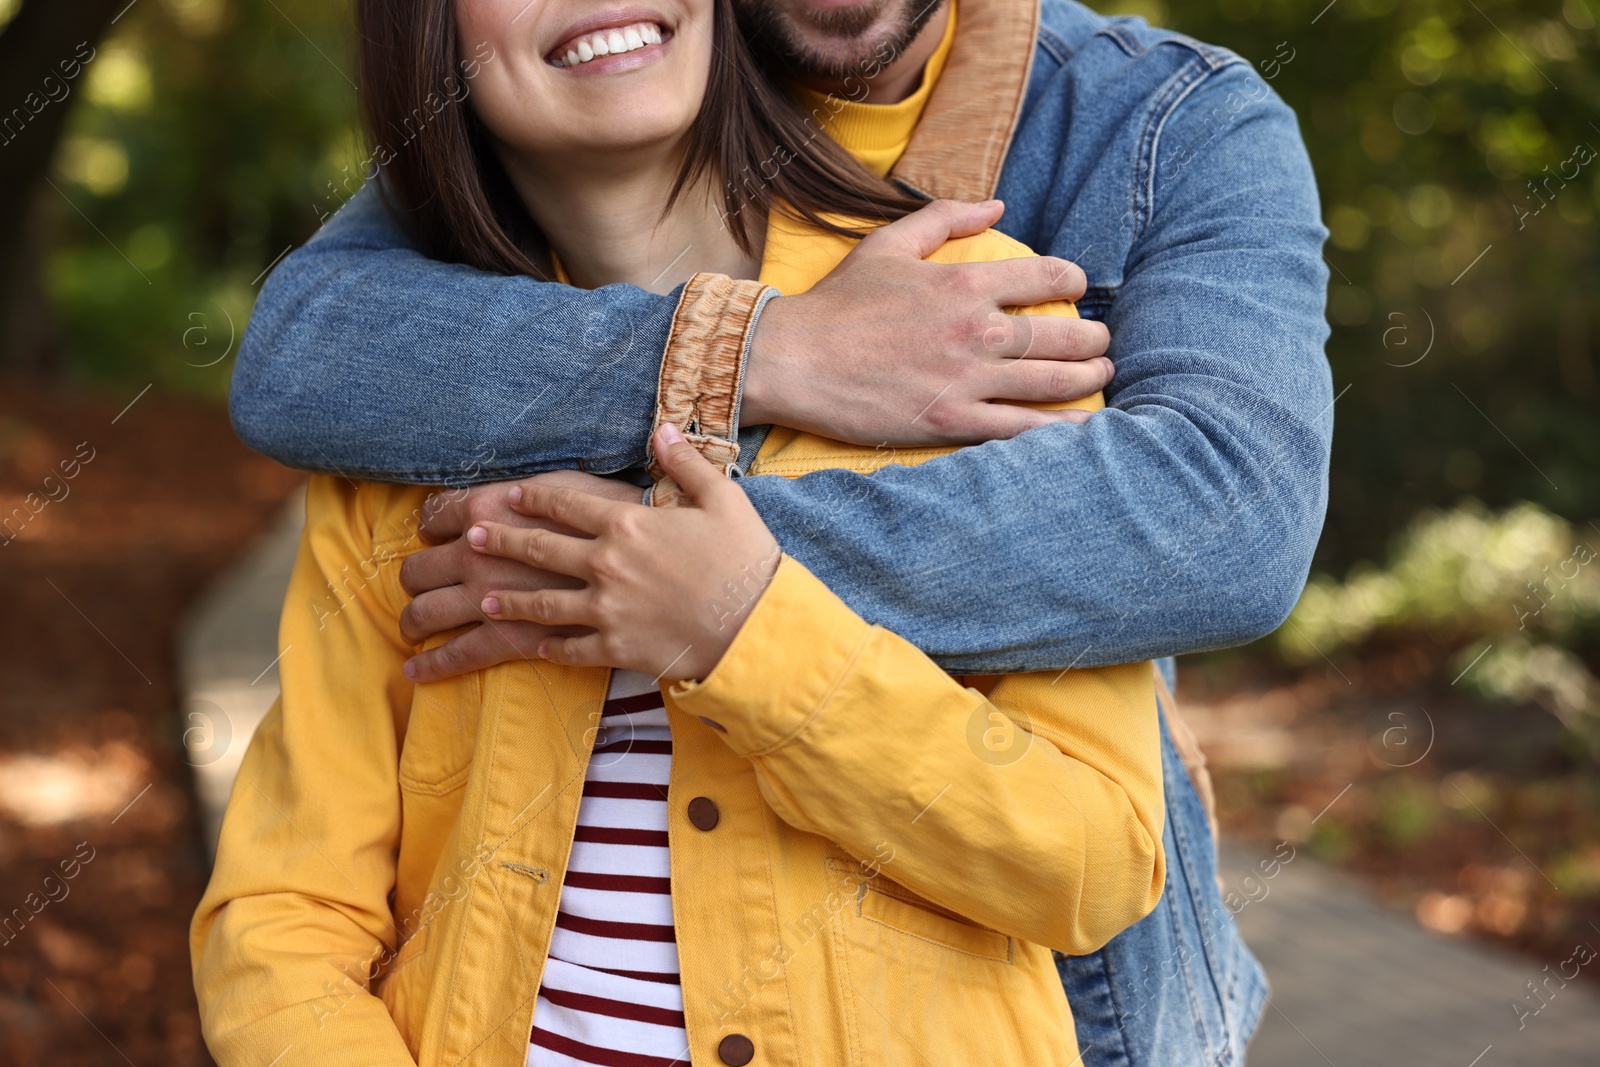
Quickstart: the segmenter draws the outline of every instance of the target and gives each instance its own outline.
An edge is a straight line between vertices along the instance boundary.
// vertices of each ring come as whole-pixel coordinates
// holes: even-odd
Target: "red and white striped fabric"
[[[527,1066],[683,1067],[689,1060],[671,902],[667,796],[671,762],[671,736],[664,704],[654,681],[646,675],[618,670],[613,673],[585,782],[574,841],[559,903],[558,916],[538,995]]]

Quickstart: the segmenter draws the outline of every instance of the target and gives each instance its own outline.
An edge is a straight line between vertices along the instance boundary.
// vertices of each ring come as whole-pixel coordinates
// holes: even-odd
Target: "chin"
[[[741,19],[752,31],[752,37],[777,54],[797,75],[837,80],[862,71],[868,64],[881,60],[886,48],[889,54],[904,49],[944,4],[942,0],[737,0]]]
[[[675,106],[665,105],[658,94],[624,94],[585,107],[586,133],[582,139],[561,149],[562,154],[593,155],[601,159],[611,158],[622,164],[631,153],[657,150],[680,142],[693,126],[695,115]]]

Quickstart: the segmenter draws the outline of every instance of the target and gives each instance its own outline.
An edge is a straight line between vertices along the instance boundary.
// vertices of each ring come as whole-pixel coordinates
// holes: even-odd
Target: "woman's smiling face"
[[[456,0],[456,18],[461,59],[486,43],[494,48],[495,62],[483,65],[471,88],[471,106],[499,145],[535,165],[677,143],[691,128],[704,98],[712,57],[714,0],[662,0],[640,3],[596,2],[592,0]]]

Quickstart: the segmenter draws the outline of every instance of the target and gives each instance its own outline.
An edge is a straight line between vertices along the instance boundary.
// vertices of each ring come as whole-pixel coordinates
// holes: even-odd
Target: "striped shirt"
[[[537,1000],[527,1067],[574,1067],[581,1064],[614,1067],[668,1067],[688,1064],[688,1049],[671,903],[667,797],[671,760],[671,736],[663,699],[650,676],[619,670],[613,672],[583,790],[574,840],[559,902],[558,914]]]

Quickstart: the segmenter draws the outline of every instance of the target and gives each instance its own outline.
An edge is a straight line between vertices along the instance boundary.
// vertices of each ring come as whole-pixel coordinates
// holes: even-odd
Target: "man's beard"
[[[805,8],[797,14],[776,0],[735,0],[743,28],[756,49],[777,61],[777,65],[796,78],[836,83],[873,74],[903,52],[938,11],[946,0],[877,0],[844,8]],[[828,40],[826,51],[816,45],[819,37]]]

